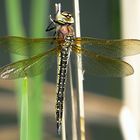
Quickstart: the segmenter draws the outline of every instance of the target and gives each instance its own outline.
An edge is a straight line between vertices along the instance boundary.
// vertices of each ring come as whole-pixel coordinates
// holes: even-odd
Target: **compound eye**
[[[62,12],[61,14],[57,14],[56,19],[57,22],[61,24],[68,24],[66,23],[70,24],[74,23],[74,20],[71,14],[67,12]]]
[[[67,12],[64,12],[61,14],[67,18],[71,18],[73,16],[71,14]]]
[[[68,15],[65,17],[70,18],[73,16],[71,14],[66,14]]]

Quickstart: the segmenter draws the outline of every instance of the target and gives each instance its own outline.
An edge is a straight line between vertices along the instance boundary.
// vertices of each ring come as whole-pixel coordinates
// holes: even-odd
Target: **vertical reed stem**
[[[43,109],[42,96],[43,89],[44,75],[42,74],[35,77],[32,77],[29,82],[31,86],[29,88],[30,92],[29,101],[29,129],[30,131],[29,136],[30,140],[42,140],[43,138],[43,118],[42,114],[43,116],[42,107]],[[48,5],[46,0],[39,0],[41,1],[36,0],[32,0],[31,2],[30,21],[30,36],[35,38],[37,37],[39,38],[44,37],[45,33],[45,29],[47,26],[47,19],[46,21],[48,14],[48,7],[47,7]],[[32,55],[35,53],[39,53],[35,51],[37,50],[31,50]],[[46,48],[44,48],[42,49],[47,49],[47,45]],[[46,50],[41,50],[42,52]],[[38,67],[35,68],[38,69]],[[39,45],[38,47],[40,47]]]
[[[77,87],[78,95],[77,101],[78,115],[77,113],[78,117],[79,127],[80,131],[79,129],[80,133],[79,131],[80,136],[80,140],[85,140],[85,122],[84,107],[84,100],[83,85],[83,72],[81,68],[82,68],[82,57],[79,55],[77,55],[77,63],[76,61],[77,65],[77,85],[78,89]],[[81,36],[80,29],[80,17],[79,2],[78,0],[74,0],[74,4],[75,16],[75,29],[76,37],[80,37]]]

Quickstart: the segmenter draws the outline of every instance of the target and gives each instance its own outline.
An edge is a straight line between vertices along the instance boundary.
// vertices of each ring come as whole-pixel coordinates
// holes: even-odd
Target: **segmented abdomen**
[[[56,94],[57,92],[56,107],[56,113],[57,129],[57,133],[60,134],[62,121],[63,112],[63,108],[64,94],[66,86],[66,83],[68,63],[70,55],[72,44],[73,43],[69,40],[72,38],[68,37],[67,39],[68,39],[63,45],[60,53],[58,57],[58,65],[57,76],[58,74],[57,81],[57,89]]]

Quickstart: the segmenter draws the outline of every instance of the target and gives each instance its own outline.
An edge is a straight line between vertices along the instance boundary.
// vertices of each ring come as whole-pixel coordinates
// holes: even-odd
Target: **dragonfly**
[[[121,77],[128,76],[134,73],[133,67],[130,64],[120,59],[126,56],[133,55],[140,53],[140,40],[134,39],[129,39],[119,40],[121,39],[114,40],[110,40],[100,39],[89,37],[75,37],[75,33],[73,25],[74,25],[74,18],[70,12],[64,11],[60,11],[62,12],[57,12],[54,19],[50,18],[51,22],[46,31],[54,31],[55,35],[51,37],[45,38],[32,38],[12,36],[8,36],[0,37],[0,48],[20,55],[27,55],[22,51],[29,48],[34,49],[37,53],[30,57],[4,66],[0,68],[0,79],[15,79],[35,76],[41,73],[43,67],[46,62],[46,70],[52,65],[52,61],[55,57],[58,58],[57,71],[57,75],[56,98],[56,125],[58,134],[60,134],[62,122],[63,108],[64,96],[66,88],[67,74],[68,66],[71,54],[82,56],[82,64],[85,71],[93,75],[102,76]],[[49,50],[41,52],[42,47],[50,46],[48,45],[53,46]]]

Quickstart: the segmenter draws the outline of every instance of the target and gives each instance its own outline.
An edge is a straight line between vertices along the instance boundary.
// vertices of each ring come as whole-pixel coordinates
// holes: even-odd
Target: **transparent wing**
[[[78,47],[73,47],[73,51],[77,54],[81,54],[82,55],[83,67],[84,71],[85,69],[85,73],[87,73],[97,76],[105,76],[116,77],[120,77],[127,76],[133,74],[134,70],[133,70],[132,66],[125,62],[121,60],[117,59],[113,59],[109,57],[96,54],[95,52],[87,50],[83,48],[82,47],[79,51],[77,48]]]
[[[54,44],[56,43],[56,39],[52,37],[48,38],[31,38],[19,37],[11,36],[7,36],[5,37],[0,37],[0,48],[7,52],[8,50],[8,52],[12,52],[18,54],[27,56],[25,55],[27,55],[25,51],[24,50],[32,49],[30,50],[34,51],[33,54],[39,53],[38,54],[42,52],[43,49],[45,51],[44,47],[45,48],[49,45]]]
[[[55,57],[58,49],[59,48],[56,48],[52,49],[46,52],[30,58],[29,59],[25,59],[14,63],[9,64],[0,68],[0,78],[3,79],[14,79],[26,77],[31,77],[39,74],[44,71],[42,70],[47,70],[52,64],[53,59],[54,61],[54,55]]]
[[[126,56],[132,55],[140,53],[140,40],[132,39],[116,40],[109,40],[99,39],[87,37],[82,37],[84,38],[76,38],[76,44],[80,44],[84,46],[81,47],[88,49],[97,53],[98,54],[107,56],[115,58],[120,58]]]

